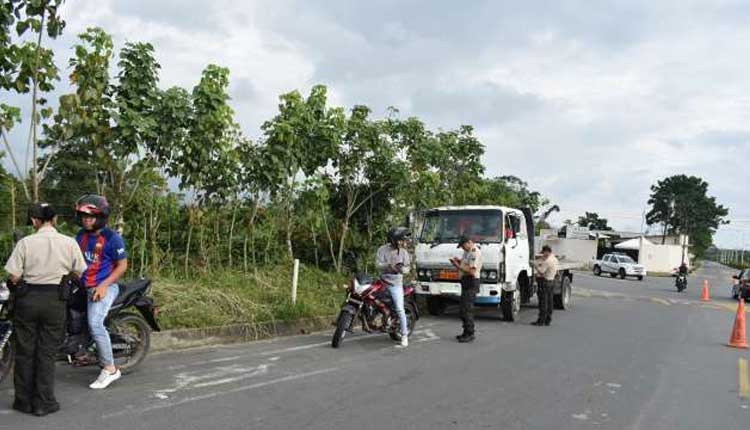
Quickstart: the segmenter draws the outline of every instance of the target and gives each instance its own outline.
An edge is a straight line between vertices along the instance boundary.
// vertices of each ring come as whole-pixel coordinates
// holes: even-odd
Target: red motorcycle
[[[387,333],[395,341],[400,341],[401,337],[400,322],[388,289],[388,284],[380,278],[375,280],[366,274],[357,274],[349,283],[347,290],[347,297],[337,318],[336,327],[332,340],[332,348],[338,348],[347,332],[352,332],[353,323],[358,317],[361,322],[363,330],[368,333],[379,332]],[[404,285],[404,304],[408,325],[408,334],[412,333],[416,321],[419,317],[415,297],[415,291],[413,285]]]

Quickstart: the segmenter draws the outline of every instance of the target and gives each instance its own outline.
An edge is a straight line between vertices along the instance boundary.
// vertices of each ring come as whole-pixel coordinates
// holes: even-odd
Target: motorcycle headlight
[[[489,271],[488,274],[488,279],[492,280],[496,280],[498,279],[498,275],[496,271]]]

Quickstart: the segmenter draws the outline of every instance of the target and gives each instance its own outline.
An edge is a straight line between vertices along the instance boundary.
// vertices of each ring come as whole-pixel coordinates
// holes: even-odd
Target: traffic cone
[[[737,348],[748,349],[748,344],[746,338],[745,311],[744,313],[744,300],[740,298],[733,328],[728,346]]]
[[[701,301],[707,302],[710,301],[708,286],[708,284],[707,280],[704,280],[703,286],[702,288]]]

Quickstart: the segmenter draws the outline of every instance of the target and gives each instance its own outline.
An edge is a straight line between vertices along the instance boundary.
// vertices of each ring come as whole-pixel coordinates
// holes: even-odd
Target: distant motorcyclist
[[[393,227],[388,231],[387,236],[388,243],[380,247],[377,252],[376,261],[376,266],[381,274],[381,279],[388,283],[388,290],[392,298],[393,305],[399,318],[401,335],[400,347],[407,347],[409,330],[404,304],[403,275],[409,272],[411,261],[409,253],[405,246],[410,235],[409,228],[403,227]]]
[[[682,275],[687,276],[688,272],[688,268],[686,263],[684,261],[680,266],[678,270],[679,274]]]
[[[681,291],[685,289],[687,284],[687,279],[688,269],[687,265],[684,261],[678,269],[677,277],[675,281],[675,284],[678,290]]]

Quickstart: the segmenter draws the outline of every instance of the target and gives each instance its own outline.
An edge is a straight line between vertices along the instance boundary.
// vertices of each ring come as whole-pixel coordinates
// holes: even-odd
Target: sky
[[[231,69],[230,93],[238,122],[249,137],[258,138],[260,125],[276,113],[279,94],[296,89],[306,94],[314,84],[327,84],[332,104],[348,107],[361,103],[370,106],[376,116],[384,116],[388,107],[396,107],[403,117],[417,116],[434,129],[453,129],[469,123],[486,147],[485,163],[488,176],[517,175],[562,209],[550,219],[558,224],[589,211],[600,213],[616,230],[641,231],[651,184],[673,174],[699,175],[710,184],[709,193],[730,210],[731,224],[721,228],[714,239],[719,246],[750,248],[750,212],[746,171],[750,157],[750,57],[746,54],[750,41],[750,2],[744,1],[506,1],[363,1],[95,0],[67,0],[62,13],[67,23],[64,36],[52,44],[63,75],[76,36],[90,26],[100,26],[113,35],[117,48],[127,41],[152,42],[161,68],[161,87],[196,85],[203,67],[212,62]],[[16,133],[15,144],[24,140]]]

